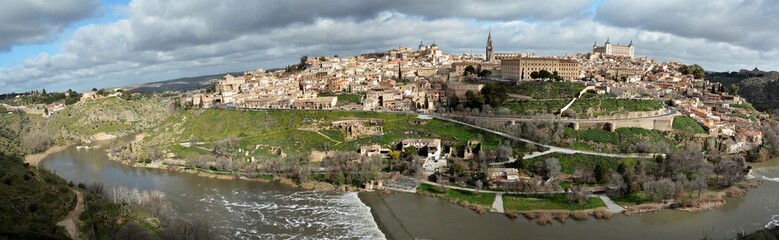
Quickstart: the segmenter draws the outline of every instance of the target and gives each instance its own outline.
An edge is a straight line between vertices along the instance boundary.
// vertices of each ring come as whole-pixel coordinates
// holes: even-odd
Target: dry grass
[[[662,205],[653,203],[649,203],[647,204],[643,204],[631,206],[626,209],[623,213],[628,216],[632,215],[645,213],[652,212],[656,212],[662,209]]]
[[[564,212],[554,212],[553,214],[554,218],[558,220],[559,222],[564,223],[570,215],[570,213],[566,211],[562,211]]]
[[[540,212],[537,219],[537,224],[540,225],[544,225],[551,224],[554,218],[552,213],[548,212]]]
[[[518,213],[513,211],[508,211],[510,212],[506,212],[505,215],[510,219],[514,219],[518,218],[519,214]]]
[[[536,211],[526,211],[528,212],[523,212],[523,215],[529,220],[533,220],[538,218],[540,214],[540,212]]]
[[[587,220],[589,216],[589,213],[587,212],[581,211],[577,211],[575,212],[571,212],[570,215],[572,218],[578,221]]]
[[[734,197],[738,198],[742,197],[746,195],[746,191],[741,188],[737,187],[731,187],[725,190],[725,192],[726,196],[730,197]]]
[[[594,215],[596,219],[609,219],[611,218],[613,214],[607,209],[601,208],[594,210],[593,215]]]
[[[747,181],[743,181],[737,184],[739,188],[744,189],[750,189],[755,188],[760,185],[759,182]]]

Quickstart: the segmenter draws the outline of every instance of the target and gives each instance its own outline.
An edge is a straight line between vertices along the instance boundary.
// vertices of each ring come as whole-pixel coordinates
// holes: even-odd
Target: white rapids
[[[238,239],[386,239],[379,229],[370,212],[370,208],[361,202],[356,193],[334,193],[307,191],[299,192],[253,192],[248,190],[238,189],[229,194],[208,194],[203,198],[198,200],[200,207],[204,207],[207,213],[214,214],[208,218],[219,222],[225,232]]]

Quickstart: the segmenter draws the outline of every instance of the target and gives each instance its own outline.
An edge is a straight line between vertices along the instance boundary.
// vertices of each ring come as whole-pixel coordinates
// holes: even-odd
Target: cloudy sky
[[[589,51],[594,41],[601,45],[607,37],[614,43],[625,44],[632,40],[636,46],[636,54],[666,61],[680,61],[699,64],[708,70],[724,71],[745,68],[778,69],[779,53],[779,5],[773,0],[634,0],[496,0],[492,1],[438,0],[364,0],[286,0],[282,1],[210,0],[0,0],[0,92],[25,91],[33,89],[64,90],[70,88],[80,91],[94,87],[112,87],[184,77],[253,69],[282,67],[295,62],[303,55],[352,55],[358,53],[384,51],[399,45],[416,46],[421,40],[428,44],[435,43],[448,53],[483,53],[487,33],[491,30],[497,52],[532,52],[543,55],[558,55]]]

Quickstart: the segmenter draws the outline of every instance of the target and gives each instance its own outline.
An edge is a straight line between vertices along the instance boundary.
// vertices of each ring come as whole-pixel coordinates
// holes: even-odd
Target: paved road
[[[630,154],[620,154],[604,153],[580,150],[558,147],[546,144],[536,142],[490,129],[484,127],[478,126],[438,115],[428,115],[434,118],[441,120],[455,123],[478,129],[517,141],[528,143],[547,148],[549,153],[554,152],[566,154],[582,154],[599,156],[617,158],[654,158],[657,154],[640,154],[636,153]]]
[[[492,205],[491,212],[503,213],[505,212],[504,209],[502,197],[503,193],[497,193],[494,201]]]
[[[590,118],[586,119],[564,118],[560,117],[554,118],[530,118],[508,117],[491,117],[471,116],[467,116],[468,117],[481,120],[504,122],[512,121],[519,122],[548,121],[558,121],[571,122],[582,123],[593,122],[616,121],[624,121],[641,120],[663,118],[673,116],[679,112],[674,108],[666,108],[664,114],[643,117],[621,118]],[[465,116],[461,115],[447,114],[437,114],[445,117],[450,116]]]
[[[609,211],[612,213],[620,213],[624,211],[625,209],[621,206],[612,201],[608,196],[604,195],[597,195],[607,206]]]
[[[582,154],[618,158],[654,158],[657,154],[617,154],[603,153],[565,148],[553,146],[532,141],[527,139],[521,138],[501,132],[449,118],[450,114],[439,114],[435,113],[427,114],[412,112],[382,111],[376,111],[354,110],[354,112],[376,112],[396,114],[418,114],[419,116],[433,118],[463,125],[478,129],[514,140],[532,144],[548,148],[548,153],[557,152],[567,154]],[[560,120],[560,118],[548,119],[535,119],[511,118],[473,117],[478,119],[501,120],[531,121],[542,120]],[[655,118],[676,114],[676,109],[672,108],[667,108],[668,113],[657,116],[633,118],[627,118],[613,119],[616,120],[629,120]],[[238,109],[254,111],[273,110],[304,111],[346,111],[337,109],[327,110],[311,110],[289,109],[252,109],[238,108]],[[608,119],[568,119],[565,121],[578,121],[582,122],[587,121],[599,121],[610,120]],[[457,117],[461,115],[453,115]]]

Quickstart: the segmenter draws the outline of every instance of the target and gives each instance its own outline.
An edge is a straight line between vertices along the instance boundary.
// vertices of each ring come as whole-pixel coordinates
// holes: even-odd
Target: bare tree
[[[623,176],[621,174],[614,172],[613,174],[612,172],[608,182],[608,187],[615,190],[616,191],[621,195],[625,194],[627,191],[627,187],[628,187],[624,180]]]
[[[169,239],[205,240],[218,239],[220,235],[214,227],[207,221],[201,218],[196,218],[188,220],[181,218],[173,218],[164,222],[162,234],[164,238]]]
[[[655,181],[650,181],[644,182],[643,187],[644,191],[645,191],[651,196],[654,201],[662,200],[670,198],[673,194],[676,187],[675,183],[669,179],[665,178]]]
[[[561,167],[558,159],[554,158],[549,158],[544,161],[544,162],[548,175],[549,178],[553,178],[561,174]]]
[[[49,147],[53,142],[53,138],[51,134],[45,133],[41,131],[31,131],[30,133],[22,136],[22,145],[27,153],[35,153],[43,151]]]
[[[715,167],[715,171],[724,178],[726,186],[731,186],[741,180],[745,175],[744,168],[745,170],[745,164],[743,159],[739,159],[735,160],[724,160],[718,163]]]
[[[102,195],[104,190],[104,185],[101,183],[90,183],[92,184],[88,184],[85,188],[88,193],[95,195]]]

